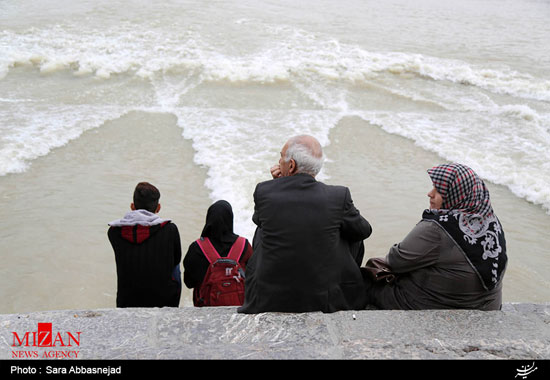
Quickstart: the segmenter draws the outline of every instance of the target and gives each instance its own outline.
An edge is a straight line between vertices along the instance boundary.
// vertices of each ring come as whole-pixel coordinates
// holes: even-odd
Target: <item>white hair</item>
[[[324,162],[324,158],[321,146],[317,140],[310,136],[303,135],[293,137],[288,140],[288,144],[285,156],[287,163],[291,158],[296,162],[297,168],[297,173],[305,173],[315,177],[320,171]],[[308,139],[310,143],[308,145]]]

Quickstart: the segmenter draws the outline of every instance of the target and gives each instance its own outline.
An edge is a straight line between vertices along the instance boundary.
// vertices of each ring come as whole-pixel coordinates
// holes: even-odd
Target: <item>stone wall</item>
[[[180,308],[69,310],[0,315],[1,341],[0,359],[29,358],[34,359],[48,357],[88,359],[358,359],[524,359],[532,360],[550,359],[550,304],[507,303],[501,311],[490,312],[457,310],[395,311],[371,310],[337,312],[332,314],[314,313],[264,313],[253,315],[238,314],[235,307],[201,308]],[[53,346],[37,348],[38,326],[40,322],[51,323]]]

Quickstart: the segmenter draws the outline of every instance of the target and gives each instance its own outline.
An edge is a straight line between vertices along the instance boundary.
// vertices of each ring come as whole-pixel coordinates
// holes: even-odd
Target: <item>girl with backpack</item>
[[[244,298],[244,279],[246,265],[253,253],[251,245],[246,238],[239,236],[233,232],[233,214],[231,204],[223,199],[211,205],[207,212],[205,225],[201,233],[201,237],[190,244],[183,262],[184,270],[184,282],[187,287],[193,290],[193,300],[194,306],[237,306],[242,305]]]

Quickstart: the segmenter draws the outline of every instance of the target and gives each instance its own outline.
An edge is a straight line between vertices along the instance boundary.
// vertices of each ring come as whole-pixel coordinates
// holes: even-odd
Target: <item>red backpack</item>
[[[238,237],[228,253],[227,257],[221,257],[215,249],[208,238],[204,237],[196,241],[210,264],[198,292],[198,299],[195,300],[195,306],[239,306],[243,304],[244,300],[244,271],[239,263],[240,258],[245,246],[246,239],[242,237]]]

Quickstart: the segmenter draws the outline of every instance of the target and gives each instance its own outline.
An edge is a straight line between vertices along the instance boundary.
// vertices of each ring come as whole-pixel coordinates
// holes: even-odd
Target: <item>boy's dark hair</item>
[[[133,197],[133,202],[136,209],[144,209],[150,212],[156,212],[157,207],[159,202],[160,194],[159,190],[154,186],[147,182],[141,182],[136,185]]]

